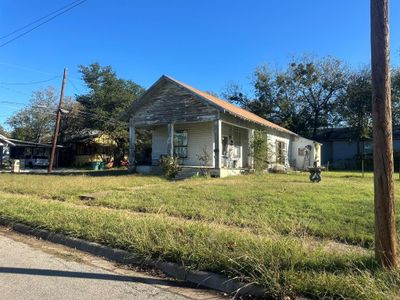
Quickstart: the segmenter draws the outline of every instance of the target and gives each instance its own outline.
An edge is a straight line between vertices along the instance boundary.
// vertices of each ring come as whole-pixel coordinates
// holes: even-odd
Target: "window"
[[[187,158],[188,138],[187,140],[188,133],[187,135],[187,130],[176,130],[174,134],[173,144],[174,146],[174,156],[178,157],[179,158]]]
[[[281,164],[285,164],[286,160],[286,153],[287,155],[286,147],[286,143],[282,141],[276,141],[276,162]]]
[[[298,156],[304,156],[305,154],[305,149],[303,148],[298,148]]]

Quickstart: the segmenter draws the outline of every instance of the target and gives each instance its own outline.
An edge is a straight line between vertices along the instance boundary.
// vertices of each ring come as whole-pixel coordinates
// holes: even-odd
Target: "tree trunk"
[[[374,164],[374,193],[375,215],[375,252],[376,258],[379,264],[384,267],[393,268],[397,267],[397,243],[395,215],[393,171],[394,173],[393,158],[392,125],[391,102],[390,76],[389,55],[389,29],[388,0],[371,0],[371,60],[373,92],[372,106],[373,112],[373,136],[374,146],[373,150]]]
[[[124,157],[124,153],[125,141],[124,139],[116,139],[116,141],[115,141],[117,145],[114,151],[114,156],[113,154],[114,162],[114,166],[117,167],[121,166],[121,161],[122,161]]]
[[[313,128],[313,132],[312,137],[315,138],[317,134],[317,132],[319,121],[319,113],[317,112],[314,113]]]

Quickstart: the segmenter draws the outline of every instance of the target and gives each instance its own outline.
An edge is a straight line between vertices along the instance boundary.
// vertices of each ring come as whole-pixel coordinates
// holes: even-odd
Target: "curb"
[[[266,294],[266,290],[255,284],[246,284],[236,279],[230,279],[222,275],[205,271],[188,271],[182,266],[175,263],[160,261],[148,260],[144,261],[133,253],[120,249],[116,249],[93,242],[89,242],[85,240],[70,237],[57,233],[53,233],[47,230],[34,228],[24,224],[12,222],[0,217],[0,225],[11,227],[15,231],[23,234],[30,235],[55,243],[59,244],[98,256],[103,257],[111,261],[124,264],[143,265],[158,269],[168,276],[178,280],[185,281],[202,287],[211,289],[232,295],[248,296],[252,296],[264,298]]]

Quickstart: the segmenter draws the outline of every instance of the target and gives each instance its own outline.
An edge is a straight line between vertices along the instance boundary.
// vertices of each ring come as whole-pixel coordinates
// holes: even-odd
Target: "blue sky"
[[[96,61],[103,65],[111,65],[120,77],[132,80],[147,88],[164,73],[203,90],[221,92],[229,81],[235,81],[246,87],[255,66],[268,62],[273,67],[285,67],[290,57],[307,53],[321,56],[330,55],[340,58],[354,67],[368,64],[370,59],[369,18],[369,0],[338,0],[332,1],[310,0],[251,1],[219,0],[169,0],[138,1],[134,0],[89,0],[83,4],[10,44],[0,48],[0,82],[26,82],[46,80],[56,75],[61,75],[64,66],[68,68],[71,81],[67,85],[66,95],[71,95],[85,90],[76,67],[80,64],[86,65]],[[0,5],[0,37],[42,16],[67,4],[73,0],[1,0]],[[44,84],[28,85],[0,85],[0,101],[27,103],[32,92],[49,84],[59,88],[61,77]],[[400,1],[391,1],[391,49],[393,65],[400,65]],[[21,106],[0,103],[0,123]]]

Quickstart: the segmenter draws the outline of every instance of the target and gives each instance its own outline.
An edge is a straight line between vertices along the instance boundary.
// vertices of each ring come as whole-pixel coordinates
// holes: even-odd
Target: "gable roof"
[[[209,94],[179,81],[171,77],[163,75],[163,76],[181,86],[204,99],[212,103],[233,115],[240,118],[265,126],[281,131],[294,135],[298,135],[293,132],[287,129],[269,121],[257,115],[235,105],[226,101]]]
[[[267,127],[283,132],[293,135],[297,135],[297,134],[287,129],[265,119],[257,115],[235,105],[219,98],[197,89],[191,86],[177,80],[169,76],[163,75],[142,95],[142,97],[134,102],[131,108],[136,108],[141,105],[144,100],[149,93],[154,89],[162,82],[166,81],[175,84],[184,89],[188,91],[192,94],[196,96],[208,104],[213,106],[219,110],[223,112],[227,112],[239,118]]]

